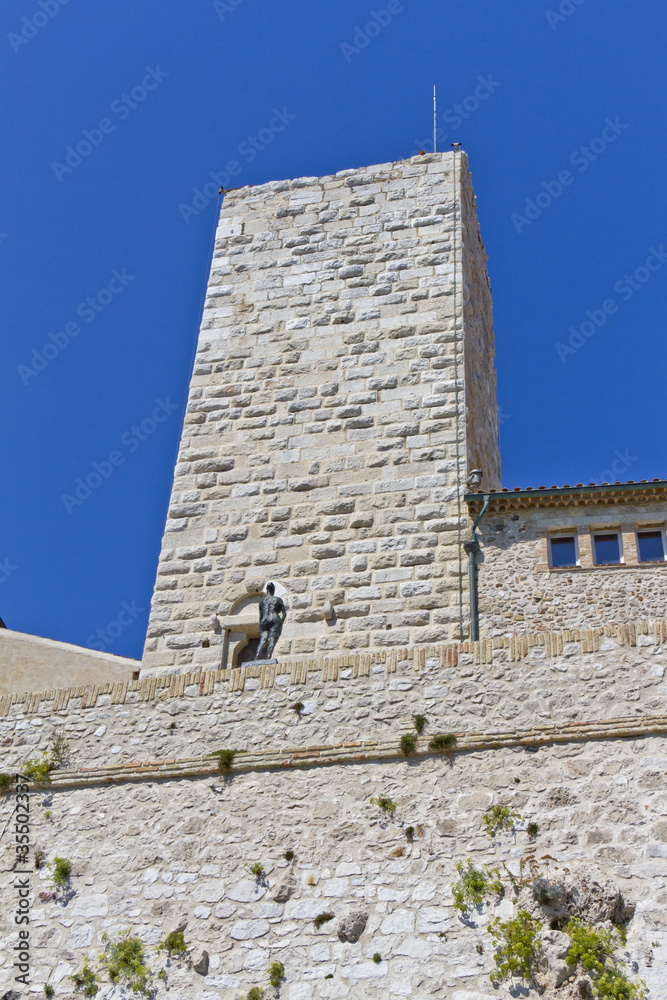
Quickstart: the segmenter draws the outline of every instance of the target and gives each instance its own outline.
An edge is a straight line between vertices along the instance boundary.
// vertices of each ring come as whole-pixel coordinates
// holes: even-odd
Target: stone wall
[[[482,471],[482,488],[499,490],[501,486],[501,467],[498,443],[498,412],[492,301],[485,248],[481,237],[472,182],[469,176],[461,189],[462,205],[462,238],[463,252],[462,295],[464,342],[467,471],[475,469]],[[468,168],[465,157],[462,162],[462,170]]]
[[[175,960],[166,968],[170,992],[156,979],[157,996],[237,1000],[255,984],[269,990],[266,971],[272,960],[284,963],[286,979],[280,990],[281,1000],[312,1000],[442,996],[452,1000],[510,998],[509,983],[493,991],[488,978],[494,962],[487,924],[494,916],[509,917],[517,910],[510,891],[497,903],[491,898],[464,922],[452,907],[451,889],[457,861],[471,858],[477,863],[506,864],[516,875],[521,858],[537,857],[546,871],[574,873],[592,863],[637,906],[625,950],[629,971],[646,979],[653,998],[665,998],[667,838],[667,760],[663,737],[646,735],[639,738],[455,753],[450,761],[433,755],[405,761],[340,761],[334,766],[308,766],[286,773],[274,768],[158,780],[154,776],[102,785],[90,781],[78,787],[55,781],[53,790],[33,793],[31,809],[33,840],[52,859],[55,854],[74,861],[70,890],[55,900],[37,897],[50,889],[44,868],[31,876],[32,986],[37,991],[48,978],[59,996],[74,996],[66,977],[102,952],[101,935],[130,929],[144,940],[154,974],[167,963],[153,948],[166,933],[186,921],[185,938],[195,962],[208,951],[208,974]],[[12,989],[11,952],[17,936],[6,904],[12,901],[11,843],[3,853],[0,965],[0,990]],[[484,831],[483,812],[495,803],[513,806],[522,818],[512,831],[491,841]],[[340,940],[341,919],[360,912],[367,918],[361,938],[353,943]],[[388,795],[398,807],[391,818],[368,800]],[[266,875],[256,880],[246,867],[259,861]],[[539,824],[535,842],[524,832],[527,821]],[[331,913],[334,918],[316,929],[314,917]],[[120,995],[104,984],[98,1000]],[[407,840],[406,827],[414,827],[414,842]],[[10,802],[0,799],[3,820]]]
[[[280,644],[280,656],[344,650],[374,649],[459,638],[467,620],[466,581],[461,555],[461,493],[466,476],[467,434],[471,435],[470,453],[485,464],[494,483],[498,473],[490,295],[465,155],[450,153],[230,191],[224,200],[144,654],[147,669],[220,666],[238,606],[271,579],[284,589],[290,613]],[[483,377],[465,380],[468,351]],[[324,603],[331,602],[336,615],[324,619]]]
[[[652,502],[607,506],[597,505],[539,509],[517,507],[515,513],[495,514],[492,507],[478,530],[483,553],[479,556],[480,632],[488,636],[541,629],[558,629],[564,626],[585,628],[648,614],[663,616],[667,607],[667,563],[640,564],[637,559],[634,534],[637,527],[664,526],[667,519],[667,503],[660,499]],[[624,565],[594,566],[591,548],[591,529],[619,529],[622,534]],[[568,531],[577,534],[581,566],[566,570],[550,570],[547,547],[549,534]]]
[[[67,976],[101,954],[101,936],[130,929],[144,940],[154,974],[165,967],[168,984],[156,979],[157,996],[236,1000],[255,985],[268,989],[266,970],[273,960],[286,966],[281,1000],[313,1000],[442,996],[452,1000],[509,998],[509,984],[494,992],[487,978],[494,965],[488,920],[517,911],[511,891],[461,920],[452,906],[451,889],[458,860],[507,865],[516,875],[521,858],[575,873],[590,864],[638,907],[628,927],[627,968],[647,980],[653,998],[665,997],[667,810],[667,692],[663,662],[667,649],[667,621],[656,622],[304,660],[272,666],[175,675],[0,698],[1,772],[10,773],[47,748],[55,731],[69,742],[70,762],[52,773],[50,783],[31,792],[31,846],[73,861],[71,886],[52,900],[46,868],[31,874],[32,994],[48,980],[58,996],[73,996]],[[0,995],[12,987],[14,856],[11,790],[0,798]],[[154,945],[184,920],[190,960],[167,964]],[[508,804],[521,815],[513,830],[489,839],[482,815],[493,804]],[[426,715],[426,728],[411,759],[402,758],[399,735],[412,729],[414,714]],[[358,942],[340,940],[341,920],[361,911],[367,920]],[[450,758],[429,750],[429,739],[440,731],[458,734]],[[212,753],[222,748],[238,750],[230,773],[220,774]],[[386,795],[397,804],[393,818],[368,800]],[[246,867],[258,861],[266,874],[257,880]],[[313,919],[324,912],[335,916],[316,929]],[[540,826],[534,842],[525,830],[528,821]],[[119,995],[103,984],[98,1000]],[[203,948],[209,954],[208,972],[199,962]]]
[[[66,643],[0,628],[0,695],[12,692],[38,691],[42,689],[94,683],[102,677],[109,681],[118,682],[131,679],[140,670],[141,662],[107,653],[83,648]]]
[[[411,729],[414,714],[427,715],[429,732],[472,733],[550,725],[556,726],[667,714],[667,682],[665,678],[667,624],[663,621],[581,632],[542,633],[519,638],[413,649],[353,657],[304,660],[272,667],[248,667],[77,688],[0,698],[1,771],[16,768],[45,749],[53,728],[66,733],[76,767],[113,766],[128,769],[134,762],[200,756],[225,747],[251,752],[260,752],[267,742],[288,752],[295,746],[340,745],[356,741],[388,741],[396,747],[401,734]],[[304,705],[299,715],[291,707],[298,702]]]

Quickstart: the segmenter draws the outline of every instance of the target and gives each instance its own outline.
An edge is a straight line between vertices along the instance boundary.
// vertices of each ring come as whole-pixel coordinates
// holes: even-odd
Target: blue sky
[[[395,0],[322,2],[318,0],[120,0],[104,5],[74,0],[4,0],[0,14],[1,83],[0,291],[4,363],[0,372],[3,439],[0,490],[0,615],[10,628],[140,657],[198,327],[217,206],[214,177],[235,186],[402,159],[431,142],[433,83],[437,86],[442,150],[458,140],[469,154],[494,299],[504,485],[509,487],[580,482],[667,477],[667,446],[664,433],[664,344],[667,255],[664,104],[666,7],[656,0],[634,5],[615,0]],[[95,471],[99,484],[88,496],[76,483]]]

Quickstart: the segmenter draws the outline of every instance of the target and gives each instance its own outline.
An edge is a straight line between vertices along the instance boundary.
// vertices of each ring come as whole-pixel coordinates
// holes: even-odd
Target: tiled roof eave
[[[473,510],[480,508],[486,496],[490,497],[489,512],[511,509],[540,508],[562,508],[595,505],[609,506],[667,501],[667,481],[651,481],[653,482],[550,488],[540,488],[525,490],[507,490],[484,493],[465,494],[465,500]]]

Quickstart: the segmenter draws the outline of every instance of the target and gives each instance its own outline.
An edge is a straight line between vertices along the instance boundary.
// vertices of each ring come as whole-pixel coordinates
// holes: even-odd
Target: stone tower
[[[144,668],[160,671],[237,665],[257,634],[257,604],[266,581],[274,580],[289,609],[277,656],[370,650],[455,639],[467,635],[467,580],[463,547],[465,483],[471,469],[482,469],[484,489],[500,488],[491,293],[466,154],[449,152],[355,170],[243,188],[225,194],[145,646]]]

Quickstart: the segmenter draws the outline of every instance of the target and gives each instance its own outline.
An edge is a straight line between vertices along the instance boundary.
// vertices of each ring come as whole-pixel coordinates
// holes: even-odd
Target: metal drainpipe
[[[471,640],[475,641],[479,640],[479,613],[477,568],[476,557],[481,547],[475,531],[486,514],[489,506],[490,495],[486,494],[484,496],[482,509],[472,525],[470,541],[464,543],[464,549],[468,553],[469,563],[470,605],[471,617]]]

